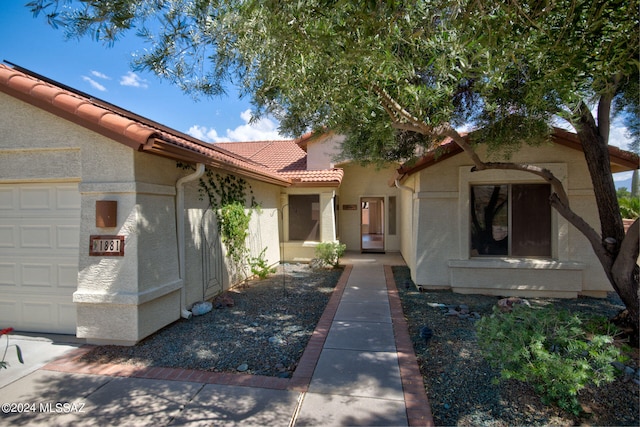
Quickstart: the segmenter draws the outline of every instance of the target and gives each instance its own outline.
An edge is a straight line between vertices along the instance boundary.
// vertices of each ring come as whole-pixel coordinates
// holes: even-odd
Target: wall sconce
[[[110,201],[102,200],[100,201],[96,201],[96,227],[101,228],[111,228],[116,227],[117,223],[117,201]]]

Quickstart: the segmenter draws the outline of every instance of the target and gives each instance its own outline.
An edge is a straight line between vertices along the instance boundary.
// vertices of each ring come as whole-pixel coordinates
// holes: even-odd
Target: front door
[[[385,227],[384,216],[384,197],[361,197],[361,252],[384,252],[384,231]]]

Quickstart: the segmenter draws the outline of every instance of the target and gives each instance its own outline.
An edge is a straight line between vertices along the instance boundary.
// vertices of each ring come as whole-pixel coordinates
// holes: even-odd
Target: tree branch
[[[382,99],[382,107],[386,110],[395,126],[398,125],[405,125],[407,122],[417,129],[417,132],[426,135],[432,133],[433,128],[425,123],[424,121],[414,116],[401,105],[383,89],[376,85],[372,86],[374,92]]]

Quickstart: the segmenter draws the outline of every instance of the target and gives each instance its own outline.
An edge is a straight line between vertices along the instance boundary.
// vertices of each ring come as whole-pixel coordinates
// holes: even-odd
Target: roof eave
[[[207,166],[222,169],[229,172],[236,173],[245,177],[280,186],[287,187],[292,185],[291,181],[283,177],[273,174],[250,169],[232,163],[190,150],[181,147],[158,138],[151,138],[149,142],[140,150],[146,152],[179,161],[191,163],[201,163]]]

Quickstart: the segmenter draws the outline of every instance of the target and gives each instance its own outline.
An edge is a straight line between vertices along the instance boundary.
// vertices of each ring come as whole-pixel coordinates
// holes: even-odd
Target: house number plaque
[[[90,247],[89,256],[124,256],[124,236],[114,236],[92,235],[90,237]]]

